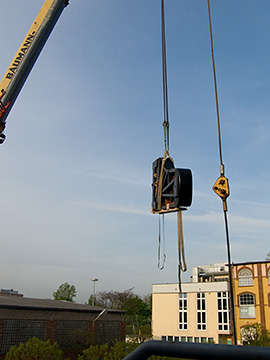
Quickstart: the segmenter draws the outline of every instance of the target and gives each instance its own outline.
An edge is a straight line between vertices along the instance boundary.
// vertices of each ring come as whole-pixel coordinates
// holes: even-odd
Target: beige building
[[[229,287],[228,281],[211,281],[186,283],[182,284],[182,292],[180,295],[178,284],[154,284],[152,289],[153,301],[152,323],[153,339],[158,340],[193,342],[198,342],[231,343],[231,337],[229,327]]]

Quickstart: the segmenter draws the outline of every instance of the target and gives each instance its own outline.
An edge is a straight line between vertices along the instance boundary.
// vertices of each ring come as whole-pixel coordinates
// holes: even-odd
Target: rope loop
[[[163,270],[165,266],[166,259],[165,246],[165,227],[164,214],[159,214],[159,227],[158,246],[158,266],[159,270]],[[162,215],[162,219],[161,221],[161,217]]]

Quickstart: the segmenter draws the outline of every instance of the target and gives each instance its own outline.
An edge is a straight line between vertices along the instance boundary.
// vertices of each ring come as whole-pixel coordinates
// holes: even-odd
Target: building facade
[[[221,264],[193,267],[191,282],[182,284],[182,293],[179,293],[179,284],[154,284],[152,290],[153,299],[152,326],[154,339],[194,342],[211,342],[227,344],[232,343],[231,329],[230,296],[229,285],[228,266]],[[253,323],[259,323],[270,331],[270,261],[262,262],[236,263],[232,265],[233,289],[234,297],[235,321],[238,344],[242,344],[241,332],[242,328]]]
[[[113,344],[115,340],[121,341],[125,340],[125,330],[124,311],[116,310],[105,310],[98,307],[63,301],[24,298],[18,294],[0,295],[0,359],[3,358],[11,346],[18,345],[20,342],[25,343],[31,338],[36,337],[43,341],[50,340],[51,343],[58,342],[59,346],[69,356],[72,349],[72,340],[78,331],[89,335],[89,341],[93,344],[99,344],[108,343]]]
[[[216,264],[211,266],[205,267],[201,266],[193,269],[192,282],[182,284],[182,293],[179,293],[179,288],[178,284],[154,284],[152,288],[152,300],[153,304],[152,313],[152,324],[153,338],[157,340],[179,341],[190,342],[199,342],[230,343],[232,342],[229,324],[229,285],[227,280],[228,274],[227,269],[224,264]]]
[[[261,262],[254,262],[234,263],[232,267],[234,283],[235,322],[236,320],[237,337],[238,343],[241,343],[241,329],[244,327],[253,323],[258,323],[270,331],[270,261],[263,261]]]

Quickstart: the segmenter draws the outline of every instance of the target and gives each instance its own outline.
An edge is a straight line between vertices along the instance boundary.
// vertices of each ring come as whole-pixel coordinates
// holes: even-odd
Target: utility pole
[[[92,301],[92,306],[95,306],[95,282],[99,280],[96,278],[91,278],[92,283],[93,281],[93,286]]]

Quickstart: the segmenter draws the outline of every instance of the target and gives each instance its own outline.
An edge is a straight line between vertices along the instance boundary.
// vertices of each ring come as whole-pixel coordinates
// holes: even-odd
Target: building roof
[[[219,292],[228,291],[229,287],[229,285],[228,281],[219,281],[215,282],[198,282],[182,283],[181,285],[182,291],[183,293],[188,292],[188,293],[207,292]],[[152,287],[152,294],[165,293],[179,293],[179,284],[175,283],[169,283],[165,284],[153,284]]]
[[[260,264],[265,264],[270,263],[270,260],[265,260],[263,261],[254,261],[238,262],[234,262],[233,261],[232,266],[245,265]]]
[[[74,302],[62,301],[47,299],[28,298],[26,297],[0,295],[0,308],[22,309],[41,310],[59,311],[78,312],[86,312],[99,313],[104,309],[96,306],[91,306]],[[124,313],[124,310],[115,310],[109,309],[107,313]]]

